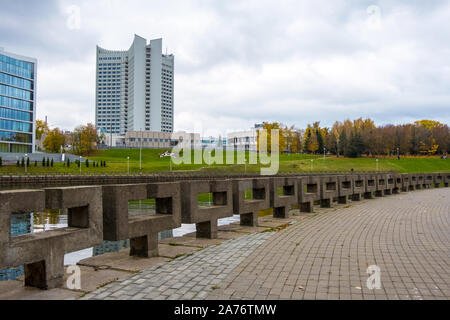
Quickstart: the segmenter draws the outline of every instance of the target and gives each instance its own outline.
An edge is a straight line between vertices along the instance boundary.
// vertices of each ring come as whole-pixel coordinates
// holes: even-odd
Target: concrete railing
[[[56,187],[84,185],[128,184],[133,183],[174,182],[176,181],[199,180],[216,180],[246,178],[259,178],[262,176],[253,172],[241,173],[217,173],[178,171],[160,173],[132,174],[110,172],[99,174],[95,174],[83,172],[82,174],[72,172],[70,173],[58,172],[58,174],[52,174],[47,172],[43,172],[39,174],[35,172],[27,174],[24,173],[20,174],[16,172],[6,175],[4,171],[0,170],[0,190],[23,188],[29,188],[33,189],[37,188]],[[311,176],[311,172],[284,172],[277,175],[277,177],[286,177]],[[348,172],[322,172],[313,174],[317,176],[340,175],[348,174]]]
[[[25,285],[41,288],[53,288],[61,285],[64,271],[64,254],[101,244],[105,240],[117,240],[130,239],[130,255],[144,257],[158,256],[158,232],[178,228],[183,223],[196,223],[196,236],[200,238],[217,238],[218,220],[238,213],[241,225],[257,226],[258,211],[272,208],[274,217],[287,218],[292,205],[298,205],[301,212],[313,212],[315,205],[330,207],[336,202],[343,204],[350,200],[359,201],[363,197],[368,199],[421,188],[439,187],[442,183],[447,187],[450,180],[450,173],[416,174],[373,173],[363,174],[236,178],[230,179],[192,180],[176,182],[160,182],[104,185],[100,186],[57,187],[31,190],[16,190],[0,191],[0,269],[25,265]],[[12,237],[10,221],[13,214],[27,212],[40,212],[47,209],[62,209],[67,211],[69,227]],[[146,215],[129,215],[129,201],[149,199],[155,204],[155,213]],[[207,206],[199,205],[198,194],[210,193],[212,205]]]

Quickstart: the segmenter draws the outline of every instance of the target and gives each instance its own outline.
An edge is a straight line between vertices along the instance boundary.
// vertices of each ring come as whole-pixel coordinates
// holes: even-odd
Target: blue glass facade
[[[33,118],[33,114],[29,112],[25,112],[8,108],[2,107],[0,105],[0,118],[5,118],[19,120],[32,122]]]
[[[19,152],[30,153],[33,149],[33,144],[34,126],[33,126],[35,107],[34,106],[35,95],[34,91],[35,85],[35,64],[34,59],[29,58],[20,59],[19,56],[0,51],[0,152]]]

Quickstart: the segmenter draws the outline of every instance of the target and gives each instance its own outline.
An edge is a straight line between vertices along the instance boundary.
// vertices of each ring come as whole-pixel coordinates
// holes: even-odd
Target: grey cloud
[[[38,115],[53,114],[55,121],[70,127],[93,120],[95,63],[95,45],[99,44],[109,49],[128,49],[134,32],[148,39],[162,37],[170,52],[175,54],[175,117],[176,129],[185,129],[193,119],[225,119],[212,126],[222,129],[235,123],[252,125],[256,122],[266,120],[280,121],[304,127],[308,123],[320,120],[322,124],[330,126],[337,120],[362,116],[374,118],[378,123],[396,123],[424,118],[430,118],[449,123],[450,118],[449,109],[450,65],[448,61],[450,37],[450,6],[447,1],[394,0],[334,1],[171,1],[167,2],[153,1],[78,1],[82,11],[82,29],[70,31],[66,26],[66,16],[62,10],[70,1],[0,1],[0,45],[11,51],[37,57],[43,74],[38,85],[42,103],[38,107]],[[377,30],[366,29],[367,9],[371,5],[378,5],[381,11],[381,28]],[[72,119],[68,119],[62,111],[66,108],[80,110]],[[193,114],[192,118],[185,117],[178,122],[177,115]]]

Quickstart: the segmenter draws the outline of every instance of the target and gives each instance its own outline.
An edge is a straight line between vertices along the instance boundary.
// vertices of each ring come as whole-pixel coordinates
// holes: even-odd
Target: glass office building
[[[34,152],[35,138],[35,124],[36,106],[35,102],[36,90],[36,59],[9,53],[0,48],[0,152],[6,152],[29,153]]]

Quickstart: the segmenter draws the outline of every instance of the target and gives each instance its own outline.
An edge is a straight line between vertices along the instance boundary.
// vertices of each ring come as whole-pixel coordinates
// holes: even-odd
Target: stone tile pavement
[[[293,226],[278,233],[259,247],[241,263],[219,284],[220,288],[209,295],[207,299],[417,299],[450,299],[450,189],[446,188],[404,193],[384,198],[353,203],[330,212],[318,214],[307,218]],[[380,269],[381,288],[370,290],[367,286],[367,269],[368,265],[377,265]]]
[[[161,263],[123,280],[114,282],[86,295],[81,299],[152,299],[156,300],[171,299],[203,299],[214,290],[219,288],[218,284],[250,254],[274,233],[266,232],[264,233],[257,233],[226,241],[219,245],[210,247],[167,263]]]
[[[309,214],[295,224],[278,232],[257,233],[226,241],[219,245],[210,247],[181,258],[154,266],[120,281],[113,282],[87,295],[83,299],[446,299],[450,299],[450,188],[417,191],[337,206],[331,209],[320,210],[315,214]],[[381,288],[370,290],[367,286],[367,268],[370,264],[380,267]]]

